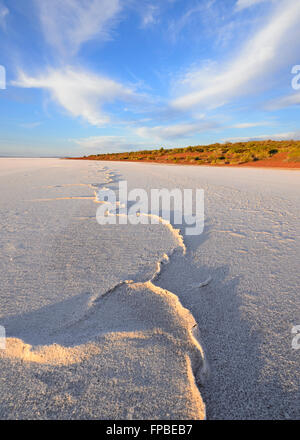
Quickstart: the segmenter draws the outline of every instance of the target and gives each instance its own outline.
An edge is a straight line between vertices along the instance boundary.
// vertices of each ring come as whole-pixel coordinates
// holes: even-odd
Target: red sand
[[[173,163],[169,160],[167,160],[163,157],[165,156],[159,157],[155,160],[130,160],[113,159],[111,158],[106,160],[110,161],[135,162],[160,163],[172,165],[183,165],[206,166],[229,167],[243,167],[270,168],[289,169],[293,169],[297,170],[300,169],[300,162],[286,162],[287,153],[279,153],[270,158],[265,160],[261,160],[239,164],[204,164],[193,162],[183,162]],[[174,157],[176,156],[181,157],[191,157],[199,155],[199,153],[179,153],[172,156]],[[78,158],[71,158],[69,159],[92,160],[98,160],[95,155],[90,157]]]

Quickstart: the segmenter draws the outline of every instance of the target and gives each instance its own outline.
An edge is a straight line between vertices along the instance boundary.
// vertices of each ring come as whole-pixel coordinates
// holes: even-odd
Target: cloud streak
[[[244,129],[245,128],[250,128],[262,126],[270,125],[270,122],[249,122],[245,123],[239,123],[232,126],[232,128]]]
[[[168,125],[163,126],[145,127],[140,127],[136,130],[136,134],[141,137],[150,139],[154,139],[158,141],[167,140],[172,140],[177,138],[181,138],[186,136],[189,137],[196,134],[211,130],[217,126],[217,124],[209,121],[203,121],[203,122]]]
[[[128,151],[133,149],[131,148],[142,148],[146,147],[146,144],[141,142],[136,141],[130,142],[127,137],[121,136],[90,136],[90,137],[78,139],[70,139],[70,141],[75,143],[86,151],[91,149],[97,150],[97,152],[104,152],[102,153],[111,152],[115,152]]]
[[[66,56],[75,55],[79,50],[82,44],[96,37],[106,41],[110,36],[111,29],[121,9],[120,0],[35,0],[39,12],[39,16],[42,28],[46,41],[62,56]]]
[[[224,139],[222,140],[225,142],[243,142],[259,140],[275,140],[279,141],[284,140],[299,140],[300,138],[300,131],[294,131],[292,132],[279,133],[271,134],[266,134],[249,137],[235,137]]]
[[[9,12],[8,8],[0,3],[0,27],[3,29],[5,29],[6,25],[6,17],[8,16]]]
[[[256,92],[262,88],[268,88],[273,77],[274,73],[294,59],[295,49],[300,36],[300,30],[299,26],[300,14],[299,4],[293,0],[282,0],[268,23],[245,44],[237,57],[220,66],[214,64],[205,69],[187,73],[181,83],[191,91],[173,100],[171,104],[175,109],[187,110],[197,106],[208,107],[218,107],[240,96]]]
[[[285,96],[271,102],[266,106],[267,110],[278,110],[289,107],[300,105],[300,92]]]
[[[151,4],[150,4],[145,7],[142,4],[143,8],[142,19],[142,25],[141,23],[142,28],[145,28],[156,23],[157,23],[158,19],[159,11],[160,13],[158,6]]]
[[[18,79],[12,82],[15,87],[44,89],[50,92],[52,99],[74,117],[81,117],[92,125],[101,126],[109,122],[110,118],[103,110],[103,105],[117,101],[134,101],[137,96],[133,90],[125,86],[106,77],[70,67],[62,69],[53,69],[42,75],[37,77],[30,76],[20,71]]]
[[[268,2],[275,1],[273,0],[238,0],[236,6],[236,10],[239,11],[240,11],[258,4]]]

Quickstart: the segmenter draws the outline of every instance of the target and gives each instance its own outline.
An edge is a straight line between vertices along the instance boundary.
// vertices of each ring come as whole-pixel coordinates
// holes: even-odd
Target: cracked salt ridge
[[[156,269],[151,279],[143,283],[135,282],[132,280],[122,280],[103,294],[96,298],[92,298],[89,304],[89,310],[106,296],[111,294],[123,285],[127,285],[131,288],[145,288],[158,295],[166,296],[171,299],[179,315],[187,319],[191,341],[195,349],[191,356],[191,366],[195,381],[199,384],[203,385],[208,374],[208,365],[201,345],[198,325],[190,311],[182,306],[176,294],[157,286],[153,283],[158,279],[162,272],[162,268],[171,263],[171,259],[172,255],[180,250],[184,256],[187,250],[180,229],[176,229],[169,221],[157,215],[145,213],[140,213],[139,215],[154,219],[169,229],[169,230],[178,243],[178,248],[174,248],[169,254],[164,254],[162,258],[156,264]],[[115,182],[114,177],[117,177],[111,172],[105,172],[106,176],[106,184]],[[86,184],[91,188],[104,191],[110,189],[105,186]],[[97,199],[97,191],[94,190],[94,202],[104,204],[108,203]],[[208,280],[193,287],[204,287],[211,281],[211,277]],[[127,216],[124,214],[120,214],[108,212],[108,215],[115,217]],[[80,320],[85,319],[83,316]],[[120,206],[120,202],[116,203]]]
[[[178,248],[174,248],[169,254],[164,254],[162,258],[156,264],[156,270],[150,280],[143,283],[137,283],[132,280],[125,280],[120,282],[92,302],[97,303],[104,297],[112,293],[123,285],[127,284],[129,287],[134,288],[145,287],[154,293],[167,296],[173,299],[174,307],[178,312],[181,315],[188,317],[190,337],[195,349],[196,357],[194,353],[191,360],[192,369],[196,383],[203,385],[209,372],[208,364],[200,341],[200,335],[197,322],[190,311],[182,306],[177,295],[167,290],[156,286],[153,282],[157,280],[161,274],[164,266],[171,263],[171,258],[174,253],[178,252]],[[153,218],[168,228],[177,241],[183,256],[185,255],[187,250],[180,229],[176,229],[168,220],[153,214],[141,213],[138,215]],[[206,281],[193,287],[201,288],[209,284],[212,279],[209,277]],[[109,216],[124,216],[124,214],[108,213]],[[97,195],[95,191],[95,203],[107,203],[102,201],[97,200]],[[108,177],[114,177],[111,172]],[[100,190],[109,189],[103,187]]]
[[[175,248],[168,254],[164,254],[162,258],[156,263],[156,269],[151,279],[145,282],[135,282],[132,280],[125,280],[121,281],[111,288],[96,298],[92,298],[88,306],[90,313],[93,306],[101,301],[103,298],[112,293],[122,286],[127,285],[131,288],[139,288],[143,287],[157,294],[166,296],[173,299],[174,307],[178,312],[181,315],[188,317],[189,327],[188,329],[197,354],[193,354],[192,365],[192,369],[196,382],[197,383],[203,385],[208,374],[208,365],[201,345],[198,325],[190,311],[182,306],[177,295],[167,290],[157,286],[152,282],[157,281],[162,272],[162,268],[171,263],[171,259],[172,255],[180,250],[184,256],[186,253],[186,248],[183,237],[180,233],[180,230],[173,227],[170,222],[160,217],[142,213],[141,215],[145,215],[149,217],[155,217],[161,223],[168,228],[178,241],[179,245],[179,249]],[[210,278],[207,282],[201,283],[195,287],[203,287],[209,283],[211,280]],[[112,216],[121,216],[117,214],[109,214]],[[86,316],[85,314],[80,320],[84,320]],[[70,326],[76,324],[73,321]]]
[[[208,366],[200,340],[200,336],[197,323],[191,312],[187,309],[183,307],[177,295],[163,288],[157,286],[152,282],[157,281],[162,272],[162,268],[171,263],[171,258],[174,253],[180,251],[184,257],[187,250],[180,229],[176,229],[168,220],[154,214],[140,213],[141,216],[146,216],[154,219],[163,225],[167,227],[178,243],[178,247],[173,249],[169,254],[164,254],[162,258],[156,264],[156,269],[151,279],[143,283],[130,280],[125,280],[121,281],[101,295],[90,299],[88,306],[88,312],[83,315],[79,320],[69,323],[67,327],[70,327],[79,322],[85,320],[92,310],[103,298],[112,293],[122,286],[126,285],[130,288],[135,289],[144,288],[158,295],[166,298],[168,303],[171,302],[174,308],[182,321],[186,323],[190,341],[193,350],[189,354],[193,376],[191,379],[192,392],[198,391],[197,384],[203,385],[208,374]],[[97,191],[102,190],[110,190],[103,185],[81,184],[77,185],[84,186],[94,189],[94,197],[89,196],[83,197],[68,197],[62,198],[31,200],[34,201],[44,201],[74,199],[83,199],[92,200],[96,203],[101,203],[105,204],[108,202],[97,200]],[[107,168],[102,170],[105,172],[106,184],[115,183],[115,174],[111,172],[107,172]],[[203,287],[211,281],[210,279],[194,287]],[[107,214],[111,216],[124,216],[124,214],[111,213]],[[71,186],[67,183],[65,186]]]

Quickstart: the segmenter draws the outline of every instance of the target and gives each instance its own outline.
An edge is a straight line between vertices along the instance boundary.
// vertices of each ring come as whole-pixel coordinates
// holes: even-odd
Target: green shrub
[[[273,155],[278,153],[278,149],[273,149],[269,150],[269,155],[272,156],[273,156]]]
[[[288,162],[300,162],[300,147],[296,149],[291,151],[288,155],[287,158]]]

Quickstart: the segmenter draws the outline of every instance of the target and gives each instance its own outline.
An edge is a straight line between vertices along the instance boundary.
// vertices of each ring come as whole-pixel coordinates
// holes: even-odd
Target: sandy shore
[[[190,167],[110,162],[66,161],[55,159],[0,159],[1,215],[1,264],[0,323],[7,332],[7,350],[0,350],[1,377],[0,388],[0,419],[26,418],[167,419],[203,419],[206,413],[208,419],[274,419],[299,418],[299,351],[292,349],[292,326],[300,325],[299,274],[299,213],[300,171],[234,168]],[[94,193],[104,186],[115,190],[119,180],[127,180],[129,188],[142,188],[148,191],[152,188],[201,188],[205,190],[205,230],[200,236],[182,236],[164,225],[99,225],[95,218],[97,206]]]

